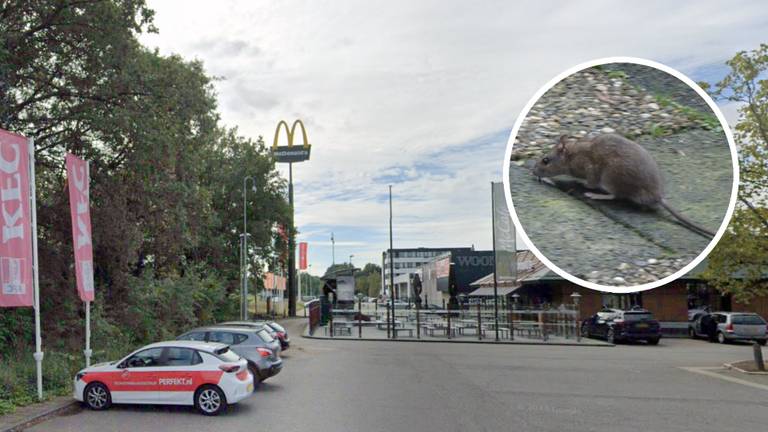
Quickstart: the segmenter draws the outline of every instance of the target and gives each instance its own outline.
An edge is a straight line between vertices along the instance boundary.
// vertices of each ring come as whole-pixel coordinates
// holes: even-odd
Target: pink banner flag
[[[94,294],[93,262],[92,249],[91,224],[89,205],[89,171],[87,162],[67,152],[66,163],[70,203],[75,261],[77,287],[80,298],[84,301],[94,301]]]
[[[0,129],[0,200],[2,225],[0,235],[0,307],[34,306],[34,301],[32,240],[30,205],[29,152],[28,142],[25,137]]]
[[[299,264],[299,269],[302,270],[306,270],[307,268],[307,250],[308,244],[305,242],[300,242],[299,245],[299,257],[300,255]]]

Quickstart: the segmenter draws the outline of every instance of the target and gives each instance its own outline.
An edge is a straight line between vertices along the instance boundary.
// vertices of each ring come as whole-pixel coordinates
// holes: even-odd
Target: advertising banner
[[[494,224],[493,231],[495,250],[495,255],[496,277],[498,282],[514,282],[516,279],[516,240],[515,229],[506,203],[503,185],[502,183],[492,183],[492,195]]]
[[[336,280],[337,282],[337,286],[336,290],[337,294],[337,301],[355,301],[355,283],[354,276],[348,275],[350,276],[337,276]]]
[[[70,204],[75,262],[77,287],[80,298],[84,301],[94,301],[94,287],[91,224],[89,200],[89,171],[87,162],[67,152],[66,159],[66,164]]]
[[[306,270],[307,268],[307,252],[308,244],[305,242],[300,242],[299,245],[299,269],[302,270]]]
[[[33,272],[33,262],[30,197],[29,154],[28,142],[25,137],[0,129],[0,199],[2,227],[0,233],[0,307],[32,307],[34,303]]]

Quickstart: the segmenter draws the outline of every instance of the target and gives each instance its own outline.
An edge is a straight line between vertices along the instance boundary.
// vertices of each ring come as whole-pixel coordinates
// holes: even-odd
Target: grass
[[[680,112],[692,122],[703,129],[710,130],[721,130],[721,125],[717,117],[712,114],[705,114],[694,108],[678,103],[674,101],[666,95],[653,95],[660,107],[672,107]]]
[[[14,411],[16,407],[27,405],[38,402],[36,383],[36,364],[32,357],[33,350],[31,346],[27,348],[22,348],[0,357],[0,416]],[[45,398],[67,394],[72,391],[72,380],[76,372],[84,366],[84,359],[71,354],[53,351],[47,351],[43,361],[43,389]]]
[[[607,70],[606,74],[607,74],[608,78],[625,80],[628,78],[628,74],[626,72],[619,70]]]

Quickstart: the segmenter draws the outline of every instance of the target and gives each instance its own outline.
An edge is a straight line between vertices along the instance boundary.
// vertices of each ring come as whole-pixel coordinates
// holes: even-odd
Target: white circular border
[[[503,162],[503,182],[506,202],[516,229],[525,243],[538,259],[542,261],[546,266],[565,279],[578,285],[595,290],[621,294],[649,290],[672,282],[690,271],[706,258],[723,235],[732,217],[736,203],[739,181],[739,169],[737,152],[732,133],[723,114],[708,94],[693,81],[679,71],[657,62],[640,58],[619,56],[602,58],[585,62],[570,68],[556,76],[536,92],[523,109],[517,119],[511,132],[507,145]],[[525,232],[516,214],[511,196],[509,177],[510,162],[514,141],[524,120],[527,116],[530,110],[541,97],[555,85],[572,74],[591,67],[615,63],[632,63],[652,67],[670,74],[681,80],[698,93],[710,107],[718,119],[725,134],[730,147],[733,170],[733,181],[729,206],[720,227],[715,236],[701,253],[687,265],[673,274],[657,281],[644,284],[626,287],[601,285],[578,278],[564,271],[553,263],[537,249]]]

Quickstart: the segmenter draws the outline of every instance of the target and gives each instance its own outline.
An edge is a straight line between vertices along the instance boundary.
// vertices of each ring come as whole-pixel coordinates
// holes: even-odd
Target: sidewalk
[[[44,402],[17,408],[14,412],[6,415],[0,416],[0,432],[11,432],[20,431],[26,428],[43,421],[49,417],[61,414],[68,411],[79,410],[79,403],[73,399],[71,395],[65,396],[58,396]]]

